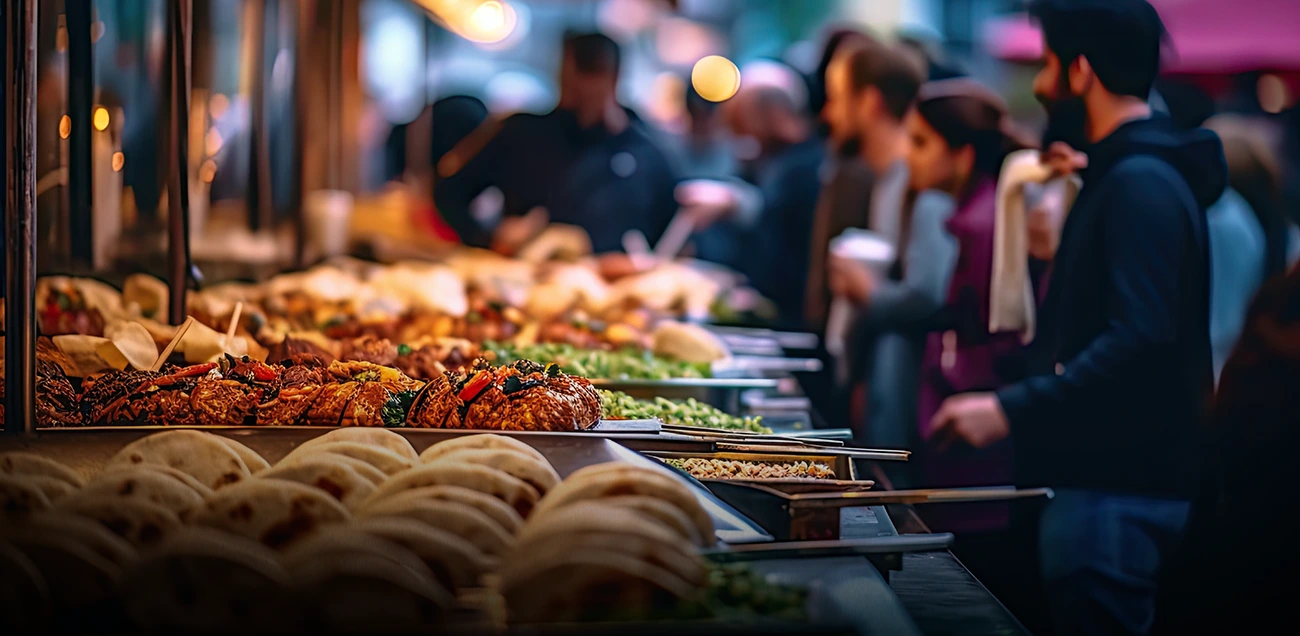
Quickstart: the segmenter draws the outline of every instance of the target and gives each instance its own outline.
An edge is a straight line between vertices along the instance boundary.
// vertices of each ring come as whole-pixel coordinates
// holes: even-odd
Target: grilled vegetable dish
[[[764,462],[699,458],[665,459],[668,464],[686,472],[698,479],[822,479],[829,480],[837,478],[831,466],[816,462]]]
[[[601,400],[605,419],[658,419],[669,425],[694,426],[762,434],[771,434],[771,430],[761,424],[761,417],[743,417],[731,415],[691,398],[680,402],[660,397],[651,400],[639,400],[625,393],[601,390]]]
[[[613,351],[600,349],[581,349],[565,344],[541,344],[521,347],[513,345],[487,342],[483,346],[495,355],[498,362],[504,363],[522,359],[536,360],[545,363],[555,363],[566,373],[592,378],[623,380],[659,380],[679,378],[704,378],[712,375],[708,364],[680,362],[657,357],[648,352],[627,348]]]

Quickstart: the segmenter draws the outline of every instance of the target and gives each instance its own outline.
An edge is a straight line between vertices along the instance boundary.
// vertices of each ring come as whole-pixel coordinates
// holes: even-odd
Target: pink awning
[[[1160,13],[1172,40],[1174,52],[1167,60],[1166,70],[1179,73],[1222,73],[1261,69],[1284,70],[1300,70],[1300,0],[1150,0]],[[1042,58],[1042,42],[1039,30],[1023,13],[990,20],[984,27],[984,43],[995,57],[1012,61],[1032,61]]]

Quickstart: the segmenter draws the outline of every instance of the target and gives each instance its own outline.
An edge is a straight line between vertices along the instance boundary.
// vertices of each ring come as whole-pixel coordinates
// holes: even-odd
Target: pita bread
[[[441,456],[465,449],[499,449],[514,450],[534,457],[543,461],[547,461],[545,456],[528,444],[507,436],[489,433],[472,433],[458,436],[435,444],[426,449],[419,457],[422,462],[430,462]]]
[[[126,540],[138,549],[144,549],[154,547],[180,530],[182,523],[178,515],[169,509],[141,498],[115,500],[96,497],[75,496],[59,501],[54,509],[59,512],[74,514],[97,521],[114,533]]]
[[[18,634],[38,633],[48,628],[51,615],[51,597],[44,578],[34,563],[15,546],[5,541],[0,541],[0,632]]]
[[[667,569],[692,584],[703,586],[707,583],[708,572],[691,545],[685,544],[677,533],[646,515],[629,508],[618,508],[595,500],[570,505],[529,522],[521,532],[513,558],[543,559],[547,550],[570,551],[580,546],[581,550],[602,549],[627,554]]]
[[[512,536],[503,529],[488,515],[469,505],[452,501],[422,499],[418,500],[383,500],[368,506],[362,518],[396,517],[414,520],[464,538],[485,554],[497,556],[504,554],[514,542]]]
[[[121,295],[123,303],[128,306],[132,303],[136,304],[143,315],[148,316],[154,316],[161,315],[169,306],[169,289],[166,283],[148,274],[137,273],[129,276],[124,280]]]
[[[600,504],[631,509],[643,514],[661,523],[678,534],[681,539],[688,541],[692,545],[704,547],[713,542],[706,543],[700,535],[698,530],[687,515],[680,509],[665,500],[654,497],[639,495],[627,495],[625,496],[606,497],[599,500]],[[568,509],[567,506],[558,510]]]
[[[486,556],[466,539],[445,530],[410,519],[395,517],[375,517],[354,520],[353,526],[359,530],[397,544],[411,551],[421,558],[439,582],[449,590],[477,586],[481,577],[496,566],[496,560]]]
[[[336,499],[348,509],[353,509],[377,489],[373,483],[359,474],[338,456],[327,454],[320,454],[304,458],[298,462],[278,466],[264,473],[259,477],[267,479],[280,479],[300,483],[320,489]]]
[[[351,442],[331,442],[321,444],[301,447],[290,453],[289,457],[297,457],[322,453],[342,455],[363,461],[371,465],[390,476],[403,471],[410,467],[413,462],[403,458],[395,453],[384,448]]]
[[[561,482],[559,476],[548,462],[540,461],[533,457],[513,450],[499,449],[464,449],[438,457],[435,462],[449,461],[489,466],[520,479],[532,486],[543,496]]]
[[[227,341],[226,335],[211,328],[199,322],[195,321],[183,335],[174,350],[183,354],[187,364],[198,364],[218,360],[228,353],[238,358],[249,353],[248,341],[243,336],[234,336]]]
[[[541,498],[536,490],[524,482],[501,471],[486,466],[449,462],[437,462],[419,466],[386,481],[371,497],[374,502],[408,490],[430,486],[447,485],[464,487],[496,497],[509,505],[525,518]]]
[[[201,483],[192,476],[172,467],[159,464],[141,464],[141,465],[133,467],[158,473],[179,482],[205,498],[213,493],[213,489]],[[110,473],[129,468],[120,466],[116,467],[110,466],[100,475],[106,475]]]
[[[63,481],[74,487],[81,487],[84,483],[80,476],[72,469],[54,460],[33,453],[19,452],[10,452],[0,453],[0,474],[7,475],[31,475],[52,477]]]
[[[33,513],[48,510],[51,506],[50,500],[38,486],[19,477],[5,476],[0,476],[0,518],[6,518],[11,521],[24,517]]]
[[[149,631],[166,630],[181,632],[237,632],[251,628],[259,630],[284,626],[284,606],[280,602],[289,584],[289,576],[272,550],[252,540],[207,528],[187,528],[133,565],[123,575],[121,589],[124,608],[136,627]]]
[[[158,357],[159,351],[151,334],[145,326],[135,321],[112,321],[104,327],[104,336],[110,341],[114,348],[132,368],[139,370],[149,369]]]
[[[180,516],[202,507],[205,496],[180,480],[153,467],[140,466],[116,468],[97,476],[93,481],[74,496],[105,500],[140,499],[164,507]]]
[[[28,557],[44,578],[57,609],[73,609],[92,606],[112,597],[121,574],[121,568],[70,537],[34,533],[29,536],[12,537],[11,542]]]
[[[294,569],[293,574],[298,583],[293,593],[299,610],[307,619],[302,631],[374,633],[388,631],[412,631],[425,628],[436,620],[443,610],[454,604],[454,599],[448,591],[440,586],[425,567],[422,575],[385,558],[372,554],[360,553],[337,559],[314,559]]]
[[[172,467],[193,477],[204,485],[215,490],[248,478],[251,473],[239,455],[211,434],[192,430],[176,430],[153,434],[127,445],[108,462],[108,466],[124,466],[154,464]]]
[[[137,557],[137,550],[132,545],[97,521],[71,513],[56,511],[47,511],[33,514],[21,524],[16,524],[2,531],[4,535],[12,537],[35,536],[52,536],[63,537],[74,540],[77,544],[88,548],[95,553],[120,567],[132,562]]]
[[[655,355],[684,362],[699,363],[710,363],[730,358],[730,350],[719,337],[710,331],[698,325],[673,321],[666,321],[659,324],[653,332],[653,351]]]
[[[543,499],[535,513],[540,515],[560,507],[580,501],[626,495],[642,495],[660,498],[672,504],[688,516],[706,545],[712,545],[715,537],[715,531],[711,517],[699,502],[696,493],[688,486],[675,477],[656,470],[623,463],[612,463],[586,467],[573,473]]]
[[[75,487],[66,482],[52,477],[36,475],[21,475],[13,477],[14,479],[27,483],[39,489],[52,503],[59,499],[78,491]]]
[[[418,460],[418,456],[410,443],[405,437],[383,428],[363,427],[346,427],[333,430],[303,443],[299,448],[306,448],[316,445],[337,442],[351,442],[379,447],[391,451],[399,456],[412,461]]]
[[[276,464],[276,467],[288,466],[323,457],[332,460],[341,462],[347,465],[360,475],[376,486],[387,480],[388,476],[377,468],[363,461],[349,456],[332,453],[318,453],[304,452],[296,456],[286,457]]]
[[[572,622],[588,618],[600,618],[615,608],[619,615],[635,618],[649,618],[656,608],[670,607],[697,594],[697,588],[662,568],[621,553],[601,551],[571,551],[559,558],[522,560],[502,570],[500,588],[512,618],[519,623]]]
[[[53,343],[75,364],[74,372],[69,376],[84,378],[100,372],[113,371],[125,369],[129,362],[117,349],[111,340],[102,337],[76,334],[52,336]]]
[[[358,511],[359,516],[365,516],[371,507],[384,506],[401,506],[413,501],[427,500],[444,501],[453,501],[471,506],[488,515],[504,530],[513,536],[523,524],[523,519],[513,508],[498,498],[468,488],[457,486],[430,486],[405,491],[378,501],[367,501]]]
[[[214,435],[214,437],[237,454],[254,476],[270,468],[270,464],[259,454],[244,444],[231,438],[221,435]]]
[[[287,546],[326,525],[347,521],[351,516],[340,503],[320,489],[284,480],[253,478],[214,493],[194,516],[195,525],[215,528],[258,541],[272,548]]]

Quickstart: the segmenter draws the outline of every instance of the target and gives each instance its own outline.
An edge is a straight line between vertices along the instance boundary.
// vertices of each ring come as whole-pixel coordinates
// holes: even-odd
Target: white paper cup
[[[350,220],[354,205],[353,197],[350,192],[335,190],[316,190],[307,194],[304,199],[304,219],[307,245],[320,259],[346,255],[350,236]]]

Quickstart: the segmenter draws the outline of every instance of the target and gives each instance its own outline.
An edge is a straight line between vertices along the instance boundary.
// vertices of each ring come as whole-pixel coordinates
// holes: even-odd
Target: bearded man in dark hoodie
[[[1213,385],[1209,329],[1209,254],[1205,209],[1223,193],[1227,178],[1223,149],[1215,134],[1202,130],[1181,131],[1169,118],[1153,113],[1146,100],[1158,73],[1164,29],[1157,12],[1144,0],[1043,0],[1031,6],[1045,38],[1045,66],[1034,82],[1035,92],[1058,123],[1076,112],[1085,125],[1072,145],[1086,155],[1082,189],[1067,219],[1052,266],[1037,338],[1031,348],[1031,377],[993,393],[959,395],[947,400],[931,424],[949,439],[981,448],[1013,434],[1020,482],[1054,487],[1056,495],[1043,512],[1039,533],[1041,569],[1057,634],[1145,634],[1151,627],[1157,572],[1184,528],[1200,459],[1197,450]]]

